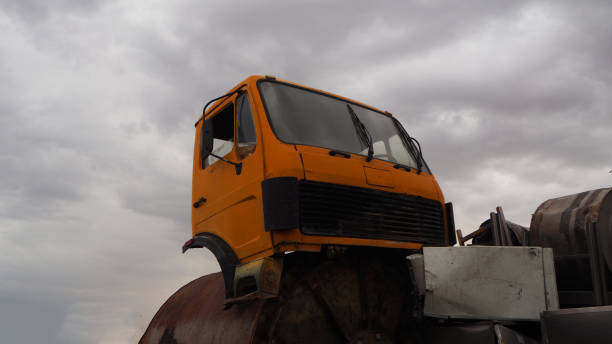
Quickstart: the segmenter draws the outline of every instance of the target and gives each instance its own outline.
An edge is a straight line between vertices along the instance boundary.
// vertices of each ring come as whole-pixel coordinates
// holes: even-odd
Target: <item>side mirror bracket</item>
[[[203,156],[208,157],[209,155],[214,157],[224,162],[232,165],[235,167],[235,171],[237,175],[240,175],[242,171],[242,162],[236,163],[237,162],[233,162],[225,158],[215,154],[209,151],[205,151],[203,155]]]

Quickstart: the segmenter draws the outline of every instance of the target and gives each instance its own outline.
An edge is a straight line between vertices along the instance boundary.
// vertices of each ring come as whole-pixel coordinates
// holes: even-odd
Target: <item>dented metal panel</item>
[[[540,312],[551,309],[558,309],[553,259],[551,250],[538,247],[508,247],[470,246],[468,247],[425,247],[423,251],[425,271],[426,289],[424,314],[433,317],[475,319],[518,320],[538,321]]]

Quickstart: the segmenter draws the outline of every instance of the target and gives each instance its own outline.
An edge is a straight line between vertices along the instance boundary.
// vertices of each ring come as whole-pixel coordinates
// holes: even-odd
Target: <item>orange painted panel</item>
[[[329,155],[329,149],[305,146],[298,146],[304,166],[305,179],[331,183],[350,185],[361,187],[365,186],[365,175],[362,166],[361,158],[356,156],[352,156],[348,159],[337,155],[333,156]]]
[[[395,184],[393,179],[393,175],[391,171],[381,169],[377,169],[369,167],[363,167],[365,173],[366,179],[367,184],[372,185],[381,186],[390,188],[394,188]]]

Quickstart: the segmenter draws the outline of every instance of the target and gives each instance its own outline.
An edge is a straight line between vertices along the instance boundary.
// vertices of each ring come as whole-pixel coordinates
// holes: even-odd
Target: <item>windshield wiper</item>
[[[360,139],[368,148],[368,155],[366,161],[368,162],[372,160],[373,156],[373,146],[372,139],[370,134],[365,126],[357,116],[355,112],[350,105],[350,104],[346,103],[348,111],[351,116],[354,125],[358,135]]]
[[[396,118],[393,118],[394,123],[400,133],[402,140],[407,148],[412,154],[416,158],[417,168],[417,173],[419,174],[421,173],[424,162],[423,156],[420,144],[416,139],[410,136]]]
[[[419,174],[422,172],[423,162],[424,161],[422,152],[421,147],[419,142],[416,138],[412,137],[409,136],[409,138],[413,143],[413,145],[416,144],[415,146],[417,151],[418,157],[417,163],[418,173]]]

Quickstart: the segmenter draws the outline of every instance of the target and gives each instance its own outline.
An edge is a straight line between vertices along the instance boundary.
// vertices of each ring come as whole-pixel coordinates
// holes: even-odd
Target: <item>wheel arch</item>
[[[211,233],[199,233],[183,245],[182,249],[183,253],[192,248],[206,248],[212,252],[219,263],[224,280],[226,294],[226,298],[230,298],[234,296],[233,283],[236,266],[239,264],[239,260],[232,248],[221,238]]]

